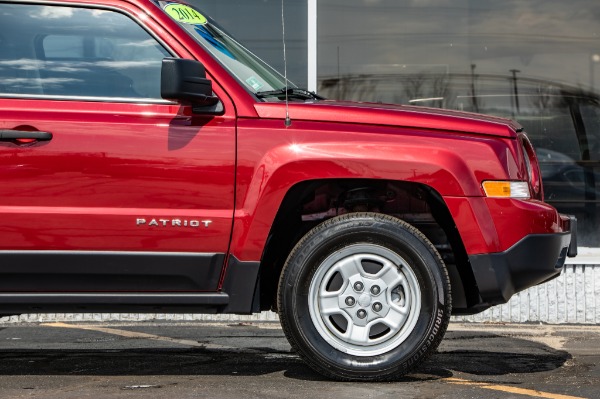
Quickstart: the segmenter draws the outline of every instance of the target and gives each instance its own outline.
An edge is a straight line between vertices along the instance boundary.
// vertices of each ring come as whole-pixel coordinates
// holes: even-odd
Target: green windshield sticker
[[[257,78],[253,76],[252,76],[247,79],[246,78],[246,83],[249,85],[256,91],[260,90],[263,86]]]
[[[164,7],[164,11],[177,21],[180,22],[195,25],[203,25],[207,23],[207,19],[197,11],[187,5],[170,3]]]

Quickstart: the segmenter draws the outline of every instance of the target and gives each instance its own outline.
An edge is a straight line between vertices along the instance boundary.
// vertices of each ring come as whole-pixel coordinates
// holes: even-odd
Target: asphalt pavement
[[[465,324],[452,323],[438,351],[414,373],[395,383],[340,383],[327,380],[312,371],[290,348],[278,324],[272,322],[229,324],[186,322],[142,322],[138,323],[53,323],[0,325],[0,398],[95,398],[178,398],[244,399],[257,398],[344,398],[493,398],[600,399],[600,326],[576,326]]]

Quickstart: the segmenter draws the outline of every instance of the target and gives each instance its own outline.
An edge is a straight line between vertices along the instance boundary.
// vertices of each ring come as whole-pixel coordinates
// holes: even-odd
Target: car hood
[[[433,108],[373,103],[343,102],[327,100],[323,101],[300,103],[289,102],[289,115],[292,120],[316,121],[406,127],[449,131],[507,137],[514,137],[522,128],[519,124],[508,119],[486,115]],[[285,118],[286,109],[284,103],[273,103],[266,102],[254,104],[259,118],[278,119]]]

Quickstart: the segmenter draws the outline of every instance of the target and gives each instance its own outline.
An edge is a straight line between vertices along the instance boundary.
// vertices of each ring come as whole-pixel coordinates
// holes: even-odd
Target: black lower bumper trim
[[[564,233],[528,235],[505,252],[500,253],[473,255],[469,256],[470,261],[482,300],[488,305],[506,303],[515,293],[544,282],[558,276],[561,272],[571,243],[571,232]]]

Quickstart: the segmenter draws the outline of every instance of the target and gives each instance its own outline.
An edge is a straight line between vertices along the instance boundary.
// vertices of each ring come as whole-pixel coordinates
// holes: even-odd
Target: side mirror
[[[211,107],[219,104],[219,99],[213,95],[211,81],[206,78],[206,72],[204,66],[199,61],[176,58],[166,58],[162,60],[161,79],[161,97],[168,100],[183,101],[191,102],[193,106],[202,107]]]

